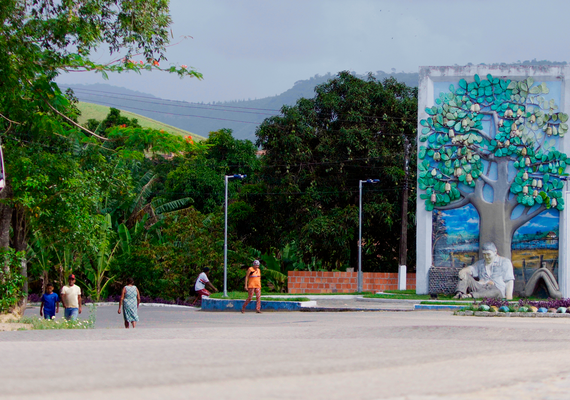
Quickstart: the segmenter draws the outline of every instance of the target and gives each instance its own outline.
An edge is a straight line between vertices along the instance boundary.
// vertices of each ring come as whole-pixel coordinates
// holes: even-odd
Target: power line
[[[102,97],[107,98],[112,98],[122,100],[127,100],[137,102],[148,103],[158,105],[162,105],[170,107],[193,108],[203,110],[215,110],[219,112],[229,112],[246,114],[265,115],[270,116],[277,115],[274,113],[266,113],[246,111],[232,110],[222,110],[210,107],[206,107],[198,106],[187,105],[171,104],[172,105],[165,104],[161,104],[156,102],[134,99],[126,99],[122,97],[119,97],[106,94],[91,94],[89,95]]]
[[[141,98],[157,100],[167,102],[176,103],[193,104],[197,106],[204,106],[199,103],[190,103],[185,101],[165,99],[147,96],[133,95],[129,94],[125,94],[113,92],[103,91],[88,89],[76,88],[78,89],[72,89],[73,91],[94,92],[101,93],[112,94],[129,97]],[[252,110],[263,111],[272,111],[279,112],[281,111],[276,109],[256,108],[248,107],[230,106],[224,105],[208,104],[207,107],[212,107],[231,108]]]
[[[104,97],[111,97],[123,100],[140,101],[142,100],[135,100],[127,99],[129,97],[149,99],[155,101],[145,102],[148,103],[165,106],[169,105],[160,103],[161,102],[183,103],[183,105],[174,105],[172,106],[186,108],[209,109],[222,112],[235,112],[246,113],[262,115],[274,116],[278,114],[266,113],[255,113],[244,111],[237,111],[212,108],[211,107],[231,108],[240,109],[262,111],[273,111],[277,113],[281,113],[281,111],[276,109],[256,108],[248,107],[230,106],[216,105],[210,104],[205,106],[197,103],[191,103],[175,100],[161,99],[153,97],[136,95],[124,94],[113,92],[101,91],[86,89],[74,89],[72,90],[102,93],[106,95],[102,95],[87,93],[92,95]],[[378,119],[403,120],[405,121],[416,122],[416,118],[403,118],[384,115],[362,115],[361,118]],[[352,121],[336,119],[332,122],[354,122]],[[315,120],[331,120],[327,117],[317,118]],[[108,95],[123,96],[127,98],[115,97]],[[340,114],[336,117],[341,117],[346,114]],[[154,110],[144,110],[155,112]]]
[[[132,110],[143,111],[162,114],[177,116],[189,117],[193,117],[206,119],[210,119],[230,122],[234,122],[252,124],[259,125],[259,122],[255,122],[235,120],[222,118],[211,117],[195,115],[185,114],[172,113],[168,112],[144,109],[123,105],[112,104],[105,102],[100,102],[100,104],[116,107],[127,108]]]

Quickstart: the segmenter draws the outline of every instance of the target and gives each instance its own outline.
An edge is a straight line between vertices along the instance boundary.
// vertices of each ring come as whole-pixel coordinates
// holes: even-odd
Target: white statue
[[[465,298],[505,298],[510,301],[513,297],[514,279],[513,267],[510,260],[497,255],[497,249],[494,243],[489,242],[482,245],[483,259],[470,266],[464,268],[459,271],[459,281],[454,298],[464,299]]]

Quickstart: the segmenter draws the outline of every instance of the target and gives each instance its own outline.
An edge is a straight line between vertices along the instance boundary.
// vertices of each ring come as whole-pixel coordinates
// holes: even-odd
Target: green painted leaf
[[[550,178],[550,174],[546,173],[548,174],[544,174],[543,178],[543,182],[545,183],[549,182]]]
[[[467,83],[465,79],[460,79],[458,83],[459,87],[463,89],[467,89]]]

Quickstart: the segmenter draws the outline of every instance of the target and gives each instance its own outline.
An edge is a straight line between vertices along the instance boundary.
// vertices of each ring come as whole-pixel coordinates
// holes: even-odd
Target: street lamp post
[[[358,262],[357,285],[357,291],[362,293],[363,289],[363,285],[362,262],[362,183],[368,183],[372,184],[380,182],[379,179],[369,179],[365,180],[359,180],[359,229],[358,252]]]
[[[224,218],[224,281],[223,296],[228,298],[227,289],[227,233],[228,199],[228,179],[243,179],[247,177],[247,175],[236,174],[234,175],[225,175],[225,205],[224,209],[225,213]]]

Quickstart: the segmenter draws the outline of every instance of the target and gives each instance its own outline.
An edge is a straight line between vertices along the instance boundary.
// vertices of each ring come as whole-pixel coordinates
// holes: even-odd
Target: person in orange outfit
[[[254,292],[256,295],[256,313],[261,313],[261,302],[260,298],[261,294],[261,278],[260,263],[258,260],[254,260],[251,267],[248,270],[245,279],[245,288],[248,292],[248,297],[243,306],[241,312],[244,313],[246,307],[252,299]]]

